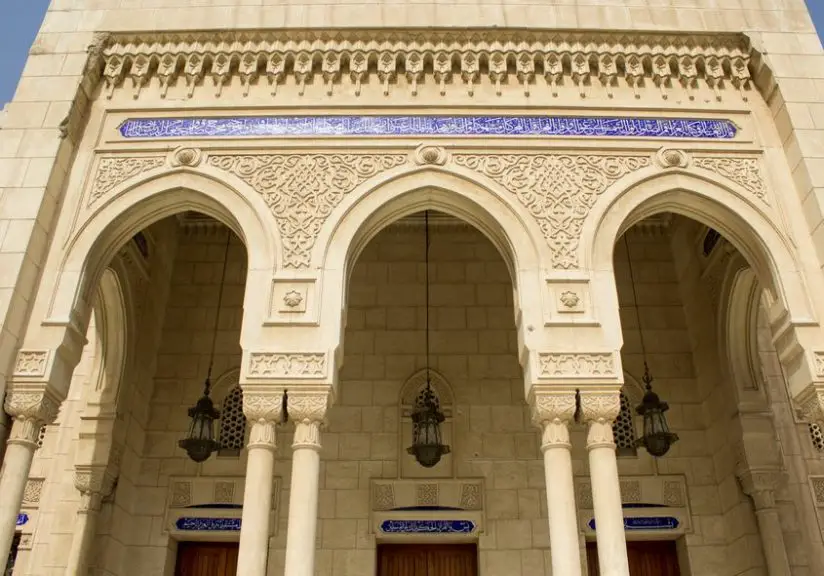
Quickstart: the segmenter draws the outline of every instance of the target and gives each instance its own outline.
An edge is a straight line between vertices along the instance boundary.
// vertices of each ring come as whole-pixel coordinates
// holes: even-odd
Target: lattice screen
[[[620,411],[613,425],[613,432],[618,456],[635,456],[637,453],[635,445],[636,439],[631,405],[627,396],[621,391],[620,400]]]
[[[42,448],[46,432],[47,427],[48,426],[44,425],[40,428],[38,435],[37,444],[37,449]]]
[[[243,405],[243,399],[242,392],[238,384],[229,393],[224,400],[221,413],[220,435],[219,439],[220,445],[219,455],[229,456],[234,455],[238,455],[244,446],[245,439],[246,419],[242,409]]]
[[[824,452],[824,435],[821,428],[818,424],[814,423],[809,423],[809,431],[812,442],[817,451]]]

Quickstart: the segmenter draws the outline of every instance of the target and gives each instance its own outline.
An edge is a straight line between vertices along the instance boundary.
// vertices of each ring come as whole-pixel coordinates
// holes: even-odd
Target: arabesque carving
[[[767,196],[767,188],[761,173],[761,162],[756,158],[742,158],[731,156],[723,157],[696,157],[693,162],[695,166],[714,172],[738,184],[750,192],[760,201],[769,204]]]
[[[535,219],[551,249],[553,267],[559,269],[575,269],[579,267],[578,249],[583,226],[587,216],[600,195],[612,184],[628,174],[650,165],[651,159],[647,156],[626,156],[547,154],[471,155],[456,154],[453,159],[456,164],[480,172],[499,183],[510,192],[514,194]]]
[[[40,377],[45,376],[49,355],[49,350],[20,350],[18,353],[14,371],[14,376],[23,377]]]
[[[326,374],[326,355],[322,353],[251,353],[250,358],[250,366],[248,376],[252,378],[323,378]]]
[[[366,180],[384,171],[400,165],[407,161],[408,156],[401,154],[390,155],[366,154],[300,154],[274,155],[216,155],[208,157],[208,164],[231,173],[240,178],[261,194],[275,217],[283,246],[283,268],[306,268],[310,266],[311,252],[318,234],[330,213],[338,206],[345,196]]]
[[[107,194],[117,186],[127,180],[144,172],[163,166],[165,162],[165,157],[159,156],[152,156],[148,157],[105,157],[100,159],[93,181],[86,206],[90,206]]]

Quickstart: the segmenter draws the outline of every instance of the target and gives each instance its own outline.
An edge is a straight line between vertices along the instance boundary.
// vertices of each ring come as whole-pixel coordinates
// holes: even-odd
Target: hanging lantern
[[[214,423],[219,417],[219,413],[215,408],[209,395],[211,384],[210,380],[213,369],[219,319],[223,301],[228,256],[232,233],[228,232],[224,253],[221,279],[213,330],[210,360],[204,387],[204,394],[188,412],[191,421],[187,437],[179,441],[178,445],[187,452],[188,456],[195,462],[200,463],[208,459],[212,453],[220,449],[220,443],[214,439]]]
[[[450,452],[450,447],[442,443],[440,424],[445,420],[444,414],[440,411],[439,402],[432,389],[428,379],[427,384],[423,391],[418,395],[415,408],[411,415],[413,426],[413,445],[406,450],[409,454],[414,455],[419,464],[426,468],[431,468],[438,464],[442,457]]]
[[[677,434],[670,432],[665,414],[669,407],[667,403],[660,400],[659,396],[652,390],[652,378],[645,366],[644,382],[647,390],[640,405],[636,408],[636,412],[643,418],[644,435],[636,441],[637,446],[643,446],[654,457],[663,457],[678,439]]]
[[[196,405],[188,410],[188,414],[191,419],[188,435],[185,439],[179,441],[179,446],[184,449],[192,460],[199,463],[208,459],[212,453],[219,449],[219,444],[214,438],[214,421],[219,418],[219,412],[214,408],[213,403],[209,395],[210,383],[207,378],[203,396],[197,401]]]

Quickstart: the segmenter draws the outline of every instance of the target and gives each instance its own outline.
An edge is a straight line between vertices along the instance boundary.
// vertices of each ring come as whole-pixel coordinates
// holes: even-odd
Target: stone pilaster
[[[775,495],[782,482],[782,474],[777,470],[745,469],[737,472],[737,476],[741,484],[742,490],[753,500],[764,554],[770,576],[790,576],[791,572],[779,516],[775,500]]]
[[[68,576],[87,573],[91,548],[96,531],[98,514],[103,500],[111,495],[115,485],[117,474],[116,465],[111,467],[96,465],[75,465],[74,483],[81,496],[75,523],[75,527],[65,573]]]

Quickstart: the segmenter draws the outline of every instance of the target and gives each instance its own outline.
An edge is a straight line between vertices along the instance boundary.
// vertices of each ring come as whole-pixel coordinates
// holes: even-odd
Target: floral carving
[[[280,422],[283,409],[283,393],[267,394],[255,394],[247,391],[243,393],[242,397],[243,407],[243,412],[250,421],[263,421]]]
[[[394,489],[391,484],[375,484],[373,490],[373,508],[377,511],[383,511],[392,510],[395,506]]]
[[[729,157],[699,157],[694,159],[694,165],[701,168],[714,172],[738,184],[749,191],[758,199],[768,205],[767,190],[761,172],[760,160],[753,158],[741,158]]]
[[[641,491],[640,482],[634,480],[620,481],[620,491],[623,504],[637,504],[641,502]]]
[[[464,510],[479,510],[482,508],[481,495],[481,486],[478,484],[462,484],[461,491],[460,508]]]
[[[580,302],[580,298],[576,292],[570,291],[565,291],[560,294],[559,299],[564,306],[569,309],[573,309],[577,307]]]
[[[577,497],[577,505],[579,509],[587,509],[591,510],[593,507],[591,483],[582,482],[578,484]]]
[[[588,377],[604,377],[615,376],[614,356],[610,353],[541,353],[539,357],[539,373],[541,378],[551,378],[561,376]]]
[[[172,485],[172,494],[170,507],[175,508],[181,508],[189,506],[192,504],[192,486],[191,482],[174,482]]]
[[[284,304],[289,308],[294,308],[298,307],[302,303],[304,299],[302,295],[299,291],[295,290],[289,290],[284,296]]]
[[[811,476],[810,481],[815,502],[817,507],[824,507],[824,476]]]
[[[18,354],[14,372],[14,376],[25,377],[40,377],[45,376],[49,352],[48,350],[21,350]]]
[[[44,479],[40,478],[41,479],[29,479],[25,486],[23,498],[23,504],[28,505],[35,505],[39,503],[42,495],[42,491],[44,484]]]
[[[560,269],[577,269],[579,265],[577,252],[583,226],[586,218],[598,198],[610,185],[632,172],[650,165],[650,157],[624,156],[544,154],[537,155],[522,154],[518,155],[455,155],[454,163],[480,172],[497,182],[517,197],[535,219],[551,249],[553,267]]]
[[[824,352],[816,352],[813,354],[814,366],[816,376],[824,378]]]
[[[615,392],[580,393],[580,404],[584,422],[609,423],[610,438],[612,436],[611,429],[611,423],[617,416],[620,410],[620,391],[616,389]]]
[[[217,481],[214,487],[214,503],[219,504],[234,504],[234,495],[235,485],[233,482]]]
[[[684,507],[684,502],[683,491],[680,482],[674,481],[664,481],[663,486],[663,501],[666,506],[673,507]]]
[[[211,155],[207,161],[210,165],[234,174],[260,193],[275,216],[283,245],[283,267],[288,268],[306,268],[310,265],[311,252],[318,234],[329,215],[345,196],[366,180],[384,171],[403,164],[407,159],[407,155],[339,154],[295,154],[291,155]]]
[[[141,173],[163,166],[165,157],[107,157],[100,160],[92,185],[87,205],[90,206],[123,182]]]
[[[416,506],[428,506],[430,507],[438,505],[439,497],[438,498],[439,490],[438,484],[434,483],[426,483],[422,484],[418,484],[416,488]]]

